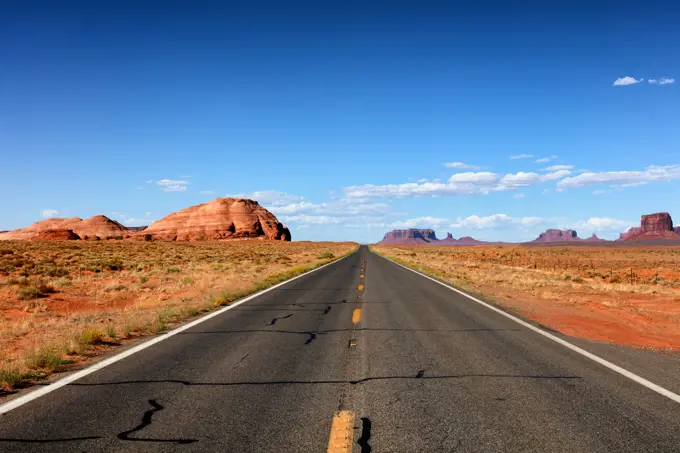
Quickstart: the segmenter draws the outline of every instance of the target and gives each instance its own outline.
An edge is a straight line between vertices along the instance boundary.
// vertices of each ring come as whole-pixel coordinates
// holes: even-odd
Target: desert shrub
[[[111,283],[113,284],[106,285],[104,289],[105,292],[123,291],[123,290],[127,289],[126,285],[119,283]]]
[[[63,369],[65,365],[73,363],[72,361],[64,360],[57,350],[57,349],[51,346],[43,346],[35,350],[36,349],[29,351],[26,355],[26,366],[30,369],[46,369],[52,371],[58,371]]]
[[[152,235],[147,233],[147,234],[144,235],[144,240],[148,242],[152,241],[153,238]]]
[[[143,284],[147,282],[148,282],[148,276],[144,275],[143,275],[139,277],[139,280],[142,285]]]
[[[317,259],[333,259],[335,256],[332,252],[328,251],[327,251],[317,256]]]
[[[19,276],[21,277],[9,278],[8,280],[8,284],[10,285],[27,286],[30,284],[30,280],[27,277],[23,276]]]
[[[169,268],[165,271],[168,273],[177,273],[181,272],[181,269],[178,267],[176,267],[174,266]]]
[[[104,337],[104,333],[93,329],[86,329],[77,336],[76,339],[77,342],[82,345],[93,345],[97,344],[102,343]]]
[[[21,300],[35,299],[41,297],[45,297],[43,293],[39,289],[38,287],[34,286],[21,287],[18,293],[18,299]]]
[[[69,275],[69,273],[66,269],[53,266],[46,266],[38,270],[40,274],[50,277],[63,277]]]
[[[121,259],[117,258],[106,260],[99,263],[103,269],[114,271],[123,269],[123,263]]]
[[[23,374],[19,370],[15,369],[0,369],[0,390],[4,389],[10,391],[20,387],[25,384],[25,378]]]

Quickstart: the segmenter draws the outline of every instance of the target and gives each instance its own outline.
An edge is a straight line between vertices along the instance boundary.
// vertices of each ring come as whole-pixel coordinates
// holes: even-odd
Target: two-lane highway
[[[361,247],[357,253],[266,293],[124,359],[0,416],[0,451],[127,452],[179,451],[184,452],[321,452],[342,450],[343,424],[350,423],[352,452],[509,452],[530,451],[543,452],[680,451],[680,405],[515,322]],[[349,417],[332,419],[339,413]]]

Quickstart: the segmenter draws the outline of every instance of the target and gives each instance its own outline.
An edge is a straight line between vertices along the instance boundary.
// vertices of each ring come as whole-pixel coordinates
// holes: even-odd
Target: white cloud
[[[540,158],[535,161],[537,163],[545,163],[550,161],[551,159],[548,157],[544,157],[546,158]]]
[[[613,84],[615,86],[623,86],[632,85],[640,83],[644,81],[644,79],[639,79],[639,80],[629,76],[625,76],[627,77],[617,78]]]
[[[655,181],[667,181],[680,179],[680,165],[674,165],[658,166],[648,166],[644,171],[622,171],[600,172],[586,172],[576,176],[563,179],[557,183],[557,190],[561,191],[572,188],[578,188],[600,184],[618,184],[629,187],[631,184],[640,185],[640,184]]]
[[[164,192],[183,192],[187,190],[187,185],[189,184],[187,181],[163,179],[156,182]]]
[[[569,227],[578,230],[584,230],[588,232],[609,231],[615,230],[616,231],[623,231],[630,227],[633,223],[629,221],[620,220],[611,218],[592,217],[585,221],[577,221]]]
[[[45,218],[49,218],[57,216],[59,213],[57,210],[53,209],[45,209],[41,211],[41,215]]]
[[[179,179],[189,179],[193,177],[192,175],[184,175],[179,177],[181,178]]]
[[[525,187],[565,177],[572,173],[568,170],[560,170],[540,175],[534,172],[522,172],[506,174],[501,179],[498,174],[487,172],[470,172],[454,174],[446,183],[436,182],[377,185],[368,184],[361,186],[352,186],[344,188],[346,198],[354,199],[383,198],[402,198],[452,196],[465,196],[477,194],[486,194],[496,191],[514,190],[521,187]]]
[[[507,223],[511,222],[512,218],[504,214],[495,214],[488,216],[482,217],[475,215],[469,216],[464,219],[460,218],[454,223],[450,225],[453,228],[469,228],[473,229],[494,228],[503,223]]]
[[[474,215],[464,218],[458,218],[456,222],[450,225],[451,228],[484,229],[489,229],[503,227],[507,228],[509,226],[514,225],[524,227],[531,227],[546,222],[548,219],[533,216],[529,217],[512,217],[505,214],[496,214],[482,217]]]
[[[520,155],[515,155],[509,156],[509,159],[513,160],[522,159],[532,158],[534,156],[530,154],[518,154]]]
[[[152,212],[147,212],[146,211],[145,216],[147,216],[147,217],[152,215]]]
[[[466,164],[462,162],[448,162],[443,164],[448,168],[467,169],[475,170],[479,170],[481,168],[480,167],[473,165]]]
[[[570,175],[572,171],[566,170],[559,170],[543,175],[541,180],[544,181],[550,181],[563,178]]]
[[[549,172],[565,170],[571,170],[575,167],[572,165],[555,165],[543,169],[543,171],[549,171]]]
[[[513,195],[513,198],[520,199],[524,198],[525,196],[526,195],[522,193],[518,193]]]
[[[648,181],[641,181],[637,182],[634,182],[630,183],[622,184],[618,187],[622,188],[635,187],[645,185],[649,183]]]
[[[283,223],[299,223],[303,225],[312,224],[320,225],[329,224],[338,224],[343,222],[346,220],[344,218],[328,216],[321,216],[301,214],[302,215],[288,216],[281,216],[280,219]]]
[[[473,184],[486,185],[494,183],[498,179],[498,175],[494,173],[486,172],[466,172],[464,173],[458,173],[451,176],[448,181],[450,183],[466,183]]]
[[[660,85],[664,85],[676,83],[674,78],[668,78],[664,77],[658,80],[656,79],[649,79],[648,82],[649,84]]]
[[[524,187],[536,184],[541,182],[541,175],[533,172],[520,172],[513,174],[507,174],[501,179],[500,184],[505,187],[512,188],[520,187]]]
[[[448,219],[433,217],[426,216],[424,217],[420,217],[409,219],[403,221],[399,221],[393,222],[388,225],[391,228],[397,229],[418,228],[416,227],[425,228],[435,228],[440,227],[450,222]]]
[[[546,219],[539,217],[524,217],[519,220],[520,224],[524,226],[532,226],[546,222]]]
[[[155,181],[151,180],[148,180],[147,179],[146,184],[151,184]]]
[[[231,195],[258,200],[266,208],[273,212],[282,222],[294,224],[296,228],[305,227],[311,225],[335,225],[342,224],[346,226],[366,227],[372,224],[383,222],[386,215],[391,215],[389,205],[384,203],[377,203],[362,199],[356,199],[340,198],[328,203],[315,203],[308,201],[303,197],[273,190],[259,191],[246,194]]]
[[[215,193],[213,190],[205,190],[198,192],[203,195],[211,195]]]

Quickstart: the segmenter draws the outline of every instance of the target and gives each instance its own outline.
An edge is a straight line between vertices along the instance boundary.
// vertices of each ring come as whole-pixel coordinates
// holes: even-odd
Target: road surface
[[[680,405],[444,287],[361,248],[355,254],[258,297],[194,327],[0,416],[0,451],[119,452],[327,452],[333,415],[342,410],[354,414],[352,452],[680,452]],[[677,386],[677,373],[658,378]]]

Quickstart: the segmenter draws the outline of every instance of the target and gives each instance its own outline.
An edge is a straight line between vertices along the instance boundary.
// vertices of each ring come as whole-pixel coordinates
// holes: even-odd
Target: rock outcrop
[[[540,234],[538,238],[533,241],[534,243],[539,242],[560,242],[581,241],[576,231],[569,229],[565,230],[555,229],[549,229],[544,232]]]
[[[0,240],[23,240],[44,239],[57,233],[44,234],[43,232],[50,231],[66,231],[70,230],[81,239],[88,239],[92,240],[101,239],[123,238],[129,236],[130,232],[121,224],[102,215],[98,215],[88,219],[84,220],[78,217],[68,218],[53,218],[37,222],[26,228],[15,230],[5,233],[0,234]],[[60,233],[57,235],[62,235],[65,233]]]
[[[680,234],[677,228],[673,228],[673,223],[670,214],[665,212],[646,215],[642,215],[640,227],[634,227],[625,232],[620,235],[619,240],[628,241],[636,241],[648,239],[680,239]]]
[[[38,232],[35,237],[32,238],[32,240],[45,240],[49,241],[68,240],[81,240],[80,236],[76,234],[73,230],[69,229],[54,229],[50,230],[43,230]]]
[[[592,236],[584,240],[584,242],[608,242],[607,240],[597,237],[596,234],[593,234]]]
[[[631,227],[626,231],[622,233],[620,233],[618,240],[623,241],[628,240],[633,237],[641,233],[641,228],[639,227]]]
[[[479,241],[471,237],[463,237],[459,239],[455,239],[451,233],[447,233],[446,238],[439,240],[433,230],[429,229],[410,229],[406,230],[396,230],[386,233],[383,239],[379,244],[396,245],[423,245],[452,246],[456,245],[463,246],[468,246],[488,244],[487,242]]]
[[[403,244],[420,245],[429,243],[433,241],[438,241],[438,240],[434,231],[430,229],[409,229],[405,230],[394,230],[385,234],[384,239],[379,243],[384,244]]]
[[[149,235],[154,239],[187,240],[206,240],[252,238],[261,238],[275,240],[291,241],[291,236],[289,230],[279,222],[275,216],[255,201],[241,198],[218,198],[210,202],[190,207],[171,214],[156,222],[137,234],[142,236]]]

